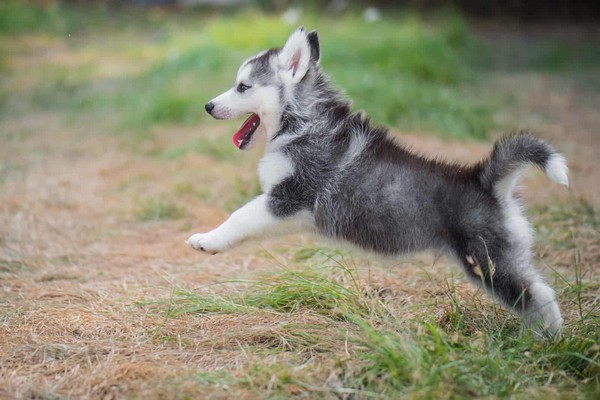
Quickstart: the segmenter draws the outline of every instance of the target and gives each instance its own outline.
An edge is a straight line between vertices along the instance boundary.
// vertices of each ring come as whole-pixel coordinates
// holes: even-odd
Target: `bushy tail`
[[[484,188],[495,191],[498,195],[511,195],[520,172],[527,166],[531,164],[541,169],[552,180],[560,184],[568,186],[568,169],[565,158],[554,150],[549,144],[527,132],[519,132],[496,141],[490,158],[482,163],[479,177]]]

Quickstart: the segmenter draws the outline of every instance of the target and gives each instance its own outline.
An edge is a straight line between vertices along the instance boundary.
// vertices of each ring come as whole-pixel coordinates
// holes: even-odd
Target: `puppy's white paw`
[[[187,239],[186,243],[190,246],[196,250],[201,251],[207,252],[213,254],[220,252],[226,249],[226,245],[220,242],[214,233],[210,232],[208,233],[198,233],[194,234]]]

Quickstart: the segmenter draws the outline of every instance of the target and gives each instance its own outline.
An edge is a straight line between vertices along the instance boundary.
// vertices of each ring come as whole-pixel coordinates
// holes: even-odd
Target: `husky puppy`
[[[245,61],[239,69],[234,86],[205,105],[206,111],[216,119],[229,119],[250,115],[233,137],[234,145],[243,150],[253,147],[258,132],[266,135],[267,143],[258,170],[263,193],[235,212],[221,225],[210,232],[193,234],[186,242],[193,248],[211,253],[222,252],[249,238],[256,238],[276,233],[310,230],[328,237],[349,242],[368,250],[392,256],[414,251],[431,249],[445,253],[461,264],[471,281],[484,287],[491,296],[519,314],[537,334],[559,335],[563,320],[552,288],[547,285],[532,264],[532,229],[513,193],[520,172],[529,164],[544,170],[550,179],[564,185],[568,185],[568,171],[564,157],[543,141],[527,133],[514,134],[495,143],[490,157],[474,165],[461,166],[425,158],[410,151],[389,137],[385,128],[373,126],[364,114],[352,112],[350,103],[330,82],[319,66],[320,46],[316,31],[306,32],[302,26],[292,33],[283,47],[264,51]]]

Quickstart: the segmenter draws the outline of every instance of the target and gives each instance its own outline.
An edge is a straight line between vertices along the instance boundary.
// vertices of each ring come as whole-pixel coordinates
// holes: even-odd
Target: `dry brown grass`
[[[281,330],[287,324],[303,324],[318,330],[339,329],[311,312],[293,314],[284,322],[275,314],[164,318],[164,311],[135,306],[137,300],[168,298],[173,286],[195,287],[226,280],[250,277],[255,273],[279,268],[267,252],[292,265],[297,243],[311,245],[311,238],[290,237],[259,245],[246,245],[229,253],[211,257],[191,251],[182,243],[189,231],[209,229],[225,217],[224,211],[193,198],[179,199],[187,214],[182,220],[142,223],[135,221],[132,212],[141,193],[160,193],[178,180],[191,182],[220,180],[212,189],[220,196],[226,196],[227,184],[239,170],[225,166],[217,171],[208,168],[213,161],[200,156],[189,156],[168,165],[118,148],[118,140],[88,136],[81,139],[57,122],[54,132],[50,123],[44,132],[18,144],[22,152],[15,158],[14,146],[4,147],[4,156],[14,158],[23,166],[9,176],[3,186],[1,206],[2,322],[0,329],[0,356],[5,394],[20,397],[68,396],[94,398],[117,398],[131,395],[156,398],[202,394],[202,385],[194,384],[196,371],[226,370],[241,377],[254,364],[272,364],[303,353],[316,366],[320,381],[325,382],[334,369],[335,359],[344,358],[348,349],[343,343],[325,339],[337,336],[323,333],[324,343],[293,343]],[[366,282],[390,302],[422,304],[427,298],[444,302],[443,280],[436,271],[451,271],[442,260],[433,268],[429,257],[398,262],[355,253],[354,263],[371,269],[359,268]],[[425,149],[455,148],[458,156],[476,158],[487,150],[485,145],[442,143],[430,138],[409,137],[410,142]],[[541,248],[562,272],[568,274],[572,251],[561,252],[542,244]],[[597,250],[582,252],[587,270],[597,264]],[[231,396],[233,392],[211,386],[216,398]],[[275,355],[260,356],[255,348],[276,349]],[[446,306],[441,306],[437,320],[443,325]],[[460,290],[467,295],[474,292],[467,285]],[[242,162],[251,165],[256,156],[250,156]],[[547,193],[537,193],[528,197],[548,197]],[[555,192],[555,188],[543,185],[546,192]],[[130,185],[131,177],[144,177]],[[290,386],[289,391],[304,390]]]

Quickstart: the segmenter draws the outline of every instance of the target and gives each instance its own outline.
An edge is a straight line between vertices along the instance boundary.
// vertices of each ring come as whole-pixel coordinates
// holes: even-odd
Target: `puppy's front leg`
[[[193,248],[211,253],[218,253],[234,246],[238,243],[248,238],[262,235],[275,226],[282,224],[283,220],[274,216],[269,210],[268,205],[268,195],[262,194],[233,213],[225,222],[215,229],[207,233],[197,233],[191,236],[186,242]]]

